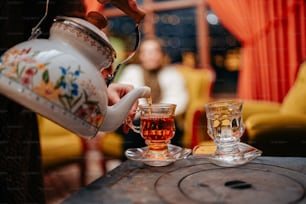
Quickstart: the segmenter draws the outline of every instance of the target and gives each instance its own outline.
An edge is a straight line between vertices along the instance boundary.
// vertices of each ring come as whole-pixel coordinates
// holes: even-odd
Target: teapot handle
[[[98,0],[99,2],[103,4],[109,2],[121,10],[133,19],[137,24],[141,22],[140,21],[144,19],[145,15],[145,12],[139,8],[137,7],[136,0]]]

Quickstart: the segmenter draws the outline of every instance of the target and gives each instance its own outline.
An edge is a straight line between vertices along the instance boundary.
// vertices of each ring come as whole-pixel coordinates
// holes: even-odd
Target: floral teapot
[[[112,131],[119,127],[125,119],[130,109],[138,98],[150,96],[150,87],[144,87],[136,88],[124,96],[119,102],[112,106],[108,106],[107,86],[101,72],[101,68],[109,68],[115,59],[115,52],[105,35],[99,28],[85,20],[79,18],[59,16],[54,21],[50,29],[50,35],[49,39],[34,39],[23,42],[11,48],[1,56],[0,67],[0,92],[15,101],[57,123],[67,129],[72,131],[81,136],[88,137],[95,136],[98,131]]]

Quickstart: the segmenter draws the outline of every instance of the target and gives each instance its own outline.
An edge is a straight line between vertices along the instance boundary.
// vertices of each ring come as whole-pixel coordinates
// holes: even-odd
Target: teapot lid
[[[80,30],[85,33],[96,41],[101,45],[105,45],[110,48],[113,56],[116,56],[115,51],[111,45],[107,37],[103,31],[102,31],[97,27],[91,23],[83,19],[74,17],[61,16],[57,16],[54,20],[55,22],[59,22],[76,28]]]

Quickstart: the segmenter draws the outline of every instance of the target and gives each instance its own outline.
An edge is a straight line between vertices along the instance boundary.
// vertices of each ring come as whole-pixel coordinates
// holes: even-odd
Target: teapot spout
[[[120,125],[122,125],[128,114],[133,105],[138,98],[146,98],[150,97],[151,93],[151,89],[147,86],[143,86],[143,87],[136,88],[127,94],[117,103],[111,106],[107,107],[107,111],[102,125],[99,130],[104,132],[113,131],[117,129]]]

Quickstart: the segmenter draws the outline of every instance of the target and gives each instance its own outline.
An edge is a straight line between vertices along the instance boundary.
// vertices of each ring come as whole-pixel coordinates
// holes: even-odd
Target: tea
[[[153,102],[152,97],[153,96],[151,96],[147,98],[147,102],[149,107],[149,114],[151,114],[151,110]]]
[[[175,124],[174,120],[176,105],[174,104],[162,103],[156,104],[152,104],[151,98],[149,98],[146,104],[139,105],[140,122],[139,126],[129,123],[132,130],[140,134],[149,148],[146,156],[149,158],[160,159],[164,159],[168,154],[168,145],[170,141],[174,136],[175,132]]]
[[[175,132],[175,127],[174,118],[173,116],[165,117],[160,117],[156,116],[156,117],[152,116],[146,117],[141,117],[141,124],[140,124],[142,137],[146,140],[146,142],[150,149],[155,150],[165,150],[166,147],[167,149],[167,145],[173,137]]]
[[[152,102],[152,97],[151,96],[146,99],[149,106],[150,108],[152,106],[153,100]]]

